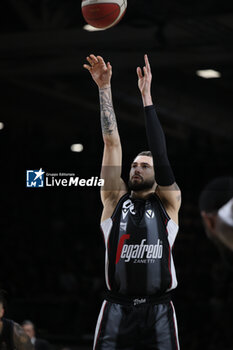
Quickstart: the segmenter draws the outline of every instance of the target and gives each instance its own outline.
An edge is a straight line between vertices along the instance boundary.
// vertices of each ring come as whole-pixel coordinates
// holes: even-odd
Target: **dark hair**
[[[143,151],[139,153],[135,158],[138,156],[147,156],[152,157],[152,155],[151,151]]]
[[[6,296],[7,294],[5,290],[0,289],[0,302],[3,306],[4,310],[5,309],[7,304],[6,301]]]
[[[226,203],[233,197],[233,177],[227,176],[229,177],[220,177],[216,178],[207,184],[203,190],[202,191],[199,198],[199,207],[200,211],[213,212],[217,211]]]

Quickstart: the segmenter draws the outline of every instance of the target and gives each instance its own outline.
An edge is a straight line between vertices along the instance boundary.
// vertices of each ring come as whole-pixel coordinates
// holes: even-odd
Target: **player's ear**
[[[208,230],[213,233],[215,232],[216,224],[216,214],[210,213],[206,213],[205,211],[201,211],[201,215],[206,227],[207,227]]]

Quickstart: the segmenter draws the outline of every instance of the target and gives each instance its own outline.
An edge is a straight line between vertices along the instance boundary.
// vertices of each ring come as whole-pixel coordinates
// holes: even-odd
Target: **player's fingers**
[[[148,71],[145,65],[143,68],[144,76],[147,77],[148,75]]]
[[[89,56],[85,58],[87,59],[87,60],[92,67],[94,64],[94,63],[93,59]]]
[[[94,54],[90,54],[90,58],[95,62],[93,63],[98,63],[98,59],[97,58]]]
[[[147,54],[145,54],[144,58],[146,67],[148,72],[152,71],[151,70],[149,60]]]
[[[91,67],[89,65],[85,64],[83,64],[83,67],[89,71],[91,71]]]
[[[112,67],[110,63],[111,62],[107,62],[107,67],[110,71],[112,68]]]
[[[140,67],[137,67],[137,71],[136,69],[138,77],[139,79],[143,78],[142,71]]]
[[[105,62],[101,56],[97,56],[98,62],[101,63],[101,64],[106,66]]]

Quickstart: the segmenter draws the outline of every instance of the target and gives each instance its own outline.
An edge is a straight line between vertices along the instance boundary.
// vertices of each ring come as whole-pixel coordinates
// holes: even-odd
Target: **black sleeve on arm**
[[[155,173],[155,179],[158,185],[165,186],[170,186],[175,182],[175,178],[168,159],[166,145],[165,136],[159,120],[157,115],[155,109],[154,105],[145,107],[145,121],[147,137],[149,148],[152,154],[153,158]]]

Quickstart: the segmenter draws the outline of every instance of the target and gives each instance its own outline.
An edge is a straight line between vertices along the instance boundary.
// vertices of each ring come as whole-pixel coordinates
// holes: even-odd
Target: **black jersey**
[[[160,295],[168,291],[173,289],[177,286],[177,282],[172,253],[172,249],[178,230],[178,226],[167,214],[160,200],[155,193],[145,200],[132,198],[127,192],[119,201],[112,216],[101,223],[101,227],[104,235],[106,249],[105,258],[105,275],[107,288],[113,292],[128,295]]]
[[[7,320],[9,319],[2,318],[3,325],[2,332],[0,335],[0,350],[14,350],[15,348],[13,340],[13,330],[14,324],[12,320]]]

